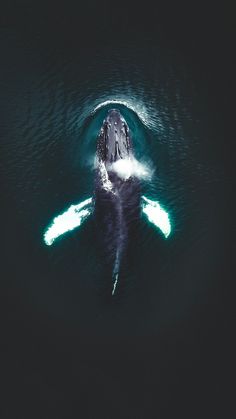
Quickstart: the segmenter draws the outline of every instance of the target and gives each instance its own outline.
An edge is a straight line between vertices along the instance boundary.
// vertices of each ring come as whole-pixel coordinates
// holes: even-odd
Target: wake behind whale
[[[132,238],[131,231],[136,227],[142,213],[155,225],[160,228],[165,237],[169,236],[171,229],[170,222],[167,212],[159,205],[158,201],[153,201],[141,195],[141,179],[148,179],[150,175],[149,169],[136,160],[132,140],[127,122],[118,109],[110,109],[104,121],[97,137],[97,146],[95,158],[95,189],[93,197],[87,199],[78,205],[72,205],[62,214],[56,217],[44,234],[44,240],[47,245],[51,245],[59,236],[80,226],[92,213],[95,217],[98,237],[104,258],[112,279],[112,295],[114,295],[118,282],[121,265],[126,255],[126,250]]]

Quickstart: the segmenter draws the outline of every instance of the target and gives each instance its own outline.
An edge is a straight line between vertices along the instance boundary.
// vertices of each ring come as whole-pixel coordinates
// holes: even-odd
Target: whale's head
[[[129,129],[127,124],[125,120],[118,109],[111,109],[104,120],[99,134],[100,145],[100,149],[99,151],[100,157],[105,163],[110,164],[120,159],[125,159],[129,157],[131,150],[131,144],[129,136]]]

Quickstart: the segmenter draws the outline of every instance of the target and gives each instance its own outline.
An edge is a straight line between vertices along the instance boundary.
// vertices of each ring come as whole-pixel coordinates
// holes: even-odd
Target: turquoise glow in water
[[[158,202],[159,201],[153,201],[149,199],[144,196],[142,196],[142,210],[143,212],[147,217],[150,222],[160,229],[166,238],[168,237],[171,231],[171,226],[169,216],[167,212],[162,208]]]
[[[90,205],[92,202],[92,198],[89,198],[77,205],[72,205],[62,214],[54,218],[51,225],[49,226],[44,235],[44,241],[48,246],[52,245],[55,240],[60,236],[68,232],[73,230],[81,225],[87,218],[92,212],[92,206]]]

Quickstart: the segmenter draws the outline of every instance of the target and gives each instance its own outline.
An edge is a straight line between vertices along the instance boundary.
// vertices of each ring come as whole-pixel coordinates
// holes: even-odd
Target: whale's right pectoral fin
[[[63,213],[54,218],[52,222],[49,226],[45,232],[44,236],[44,240],[45,244],[49,246],[53,244],[56,239],[62,235],[79,227],[88,217],[93,211],[93,207],[92,198],[89,198],[84,201],[76,205],[72,205]]]
[[[160,229],[166,238],[170,235],[171,229],[171,225],[168,213],[162,208],[158,201],[154,201],[149,199],[144,196],[142,196],[142,210],[150,222]]]

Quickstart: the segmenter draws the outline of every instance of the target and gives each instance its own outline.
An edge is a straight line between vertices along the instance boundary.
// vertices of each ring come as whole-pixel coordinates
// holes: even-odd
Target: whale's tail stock
[[[116,254],[114,266],[112,276],[112,296],[114,295],[117,287],[118,279],[119,281],[120,267],[121,257],[121,253],[120,249],[117,249]]]
[[[112,297],[115,293],[119,277],[119,272],[115,272],[117,273],[113,273],[112,280],[113,280],[112,295]]]

